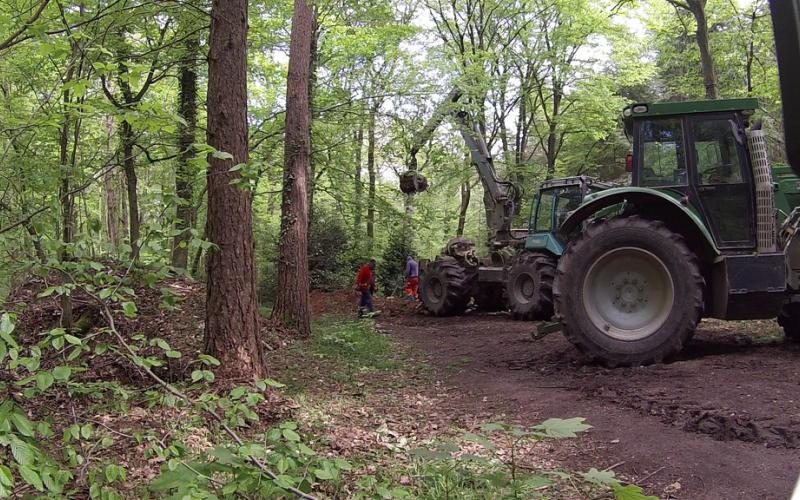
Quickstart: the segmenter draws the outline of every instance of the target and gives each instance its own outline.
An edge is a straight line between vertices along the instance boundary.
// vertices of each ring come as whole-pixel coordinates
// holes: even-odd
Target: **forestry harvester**
[[[491,235],[488,242],[489,256],[479,257],[474,241],[462,238],[451,239],[439,257],[423,266],[420,288],[420,297],[425,307],[436,316],[462,315],[472,301],[477,308],[486,311],[510,310],[515,319],[550,319],[553,311],[552,287],[558,257],[562,254],[569,235],[564,236],[556,230],[570,211],[576,209],[587,195],[612,186],[586,176],[552,180],[542,184],[533,202],[528,229],[512,229],[512,220],[520,212],[522,192],[515,184],[499,179],[490,154],[481,134],[465,110],[452,111],[462,94],[454,90],[422,130],[420,142],[431,134],[446,116],[452,115],[471,154],[471,161],[478,173],[483,189],[487,223]],[[424,191],[428,182],[418,173],[411,171],[401,178],[401,189],[408,194]]]

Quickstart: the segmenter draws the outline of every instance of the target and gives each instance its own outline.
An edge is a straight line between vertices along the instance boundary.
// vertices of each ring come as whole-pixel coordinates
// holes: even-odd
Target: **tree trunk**
[[[375,155],[376,139],[375,134],[377,109],[373,106],[371,106],[368,119],[368,141],[367,162],[369,182],[368,190],[367,211],[367,228],[368,248],[370,253],[372,252],[374,245],[375,202],[376,194],[376,176]]]
[[[312,10],[306,0],[295,0],[291,36],[287,86],[286,126],[281,231],[278,268],[279,278],[276,303],[272,316],[304,337],[310,334],[309,284],[308,267],[308,181],[310,158],[310,133],[311,113],[309,95],[314,18]]]
[[[210,154],[207,178],[208,192],[207,228],[209,240],[216,246],[209,250],[207,258],[207,295],[204,351],[222,361],[221,376],[229,378],[265,377],[266,372],[262,345],[259,339],[259,317],[256,285],[251,196],[250,192],[231,184],[240,174],[229,171],[234,165],[249,162],[247,111],[247,58],[248,0],[214,0],[211,9],[207,103],[208,112],[207,141],[214,149],[231,154],[233,159],[219,159]]]
[[[139,257],[140,233],[140,220],[138,200],[138,181],[135,166],[134,147],[135,143],[135,139],[132,126],[129,122],[123,119],[120,130],[122,145],[123,162],[122,163],[126,181],[127,197],[128,202],[129,234],[131,249],[131,253],[130,258],[137,261]]]
[[[194,225],[195,213],[193,201],[193,184],[194,176],[189,162],[194,156],[193,145],[195,141],[197,122],[197,76],[195,60],[199,51],[199,39],[193,34],[185,42],[184,54],[180,64],[179,75],[179,113],[185,122],[179,125],[177,144],[178,142],[179,157],[177,163],[175,177],[175,184],[176,194],[179,200],[176,210],[175,230],[179,232],[174,238],[172,254],[172,266],[182,269],[186,269],[188,264],[190,230]]]
[[[308,100],[308,105],[310,118],[308,122],[308,145],[309,153],[307,183],[307,191],[309,223],[314,215],[314,199],[317,176],[316,175],[316,160],[313,151],[313,116],[316,81],[316,75],[318,60],[318,56],[319,26],[316,17],[316,9],[312,7],[311,45],[309,59]]]
[[[358,238],[362,223],[362,208],[363,184],[361,176],[362,168],[362,149],[364,132],[363,125],[359,125],[359,129],[355,134],[355,140],[356,146],[355,152],[354,191],[354,231],[356,238]]]
[[[702,68],[707,99],[719,99],[720,97],[715,67],[709,44],[709,36],[707,19],[705,11],[706,0],[690,0],[689,4],[697,25],[696,36],[698,47],[700,52]]]
[[[471,188],[468,180],[461,183],[461,203],[458,222],[458,226],[456,236],[461,238],[464,234],[467,211],[468,211],[471,195]]]

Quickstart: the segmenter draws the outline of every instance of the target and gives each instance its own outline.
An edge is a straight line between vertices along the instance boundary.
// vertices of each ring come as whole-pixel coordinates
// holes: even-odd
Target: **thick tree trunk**
[[[376,136],[376,118],[377,110],[373,105],[370,109],[368,120],[368,141],[367,162],[369,183],[368,188],[367,213],[367,219],[366,223],[367,227],[368,248],[371,253],[374,246],[374,236],[376,189],[376,184],[377,178],[375,160]]]
[[[354,161],[355,165],[354,176],[354,231],[356,238],[360,237],[360,232],[362,224],[362,210],[363,184],[361,176],[362,170],[362,150],[364,130],[363,125],[359,125],[359,129],[355,134],[355,157]]]
[[[211,12],[211,28],[209,42],[209,74],[207,98],[208,113],[207,142],[218,151],[229,153],[234,158],[227,160],[210,156],[207,179],[208,191],[207,227],[209,240],[216,246],[209,250],[207,258],[207,295],[204,351],[222,361],[221,376],[231,378],[264,377],[266,372],[262,345],[259,339],[259,321],[253,239],[251,193],[231,184],[240,174],[229,171],[234,165],[249,162],[247,111],[247,58],[248,0],[213,0]]]
[[[138,260],[139,256],[140,234],[140,220],[138,200],[138,180],[135,165],[134,147],[135,143],[135,139],[132,126],[128,121],[123,120],[120,129],[123,159],[122,163],[125,176],[129,216],[129,234],[131,250],[131,260]]]
[[[311,114],[309,94],[314,16],[309,4],[304,0],[295,0],[291,35],[287,90],[285,148],[280,248],[278,265],[279,277],[277,296],[273,316],[302,336],[310,335],[309,283],[308,268],[308,199],[310,152],[310,132]]]
[[[466,217],[469,206],[471,195],[471,188],[468,180],[461,183],[461,203],[458,222],[458,226],[456,236],[461,238],[464,234],[465,225],[466,221]]]
[[[180,64],[179,77],[179,113],[185,122],[179,125],[177,145],[179,154],[175,175],[175,188],[179,203],[176,209],[175,229],[179,233],[174,237],[172,255],[172,266],[183,269],[187,268],[188,263],[190,231],[194,224],[195,214],[193,199],[193,184],[194,176],[189,162],[194,156],[193,145],[195,141],[197,121],[197,76],[195,60],[199,51],[199,39],[195,36],[190,36],[185,43],[184,54]]]

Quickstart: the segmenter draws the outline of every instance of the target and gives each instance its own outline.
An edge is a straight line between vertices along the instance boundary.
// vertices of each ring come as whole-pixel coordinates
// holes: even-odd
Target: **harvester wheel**
[[[611,367],[658,363],[679,352],[692,336],[702,313],[704,283],[695,254],[689,249],[681,236],[669,230],[663,223],[633,216],[613,219],[603,223],[591,225],[573,242],[559,262],[554,290],[556,309],[561,317],[566,338],[586,355]]]
[[[442,257],[428,265],[422,277],[420,285],[420,298],[427,309],[436,316],[449,316],[463,314],[469,302],[474,274],[469,272],[452,257]]]
[[[525,252],[517,257],[510,269],[506,286],[509,307],[513,318],[517,320],[549,320],[553,314],[553,299],[552,294],[553,282],[556,270],[556,260],[551,256],[543,253]]]
[[[800,343],[800,303],[794,302],[785,305],[778,318],[778,322],[784,331],[786,340],[794,342]]]

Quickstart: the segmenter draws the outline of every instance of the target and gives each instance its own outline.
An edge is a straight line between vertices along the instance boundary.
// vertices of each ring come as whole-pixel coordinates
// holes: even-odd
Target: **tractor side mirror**
[[[633,171],[633,155],[632,153],[628,153],[626,157],[626,172],[628,173],[632,173]]]

